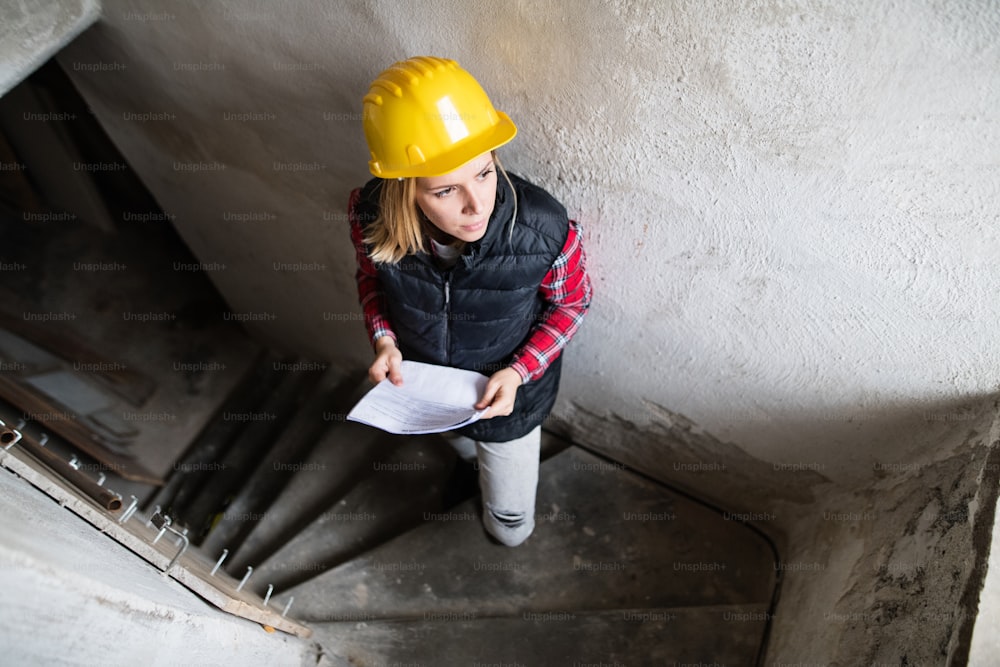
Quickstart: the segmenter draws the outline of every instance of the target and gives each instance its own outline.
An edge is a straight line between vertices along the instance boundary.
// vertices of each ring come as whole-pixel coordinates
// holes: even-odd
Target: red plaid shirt
[[[590,305],[592,294],[581,238],[582,232],[579,223],[570,220],[568,235],[563,248],[540,285],[539,292],[548,305],[524,344],[515,352],[511,366],[525,382],[541,377],[576,332]],[[356,252],[357,266],[356,279],[366,327],[372,343],[386,334],[396,340],[396,336],[386,315],[385,296],[381,289],[376,266],[368,256],[363,240],[363,230],[355,212],[360,196],[360,188],[351,193],[348,209],[351,236]]]

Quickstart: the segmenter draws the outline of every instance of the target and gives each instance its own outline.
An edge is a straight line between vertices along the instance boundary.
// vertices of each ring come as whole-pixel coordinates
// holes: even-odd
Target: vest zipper
[[[449,366],[451,362],[451,355],[450,340],[451,334],[450,289],[450,271],[445,280],[444,289],[446,328],[446,356]]]

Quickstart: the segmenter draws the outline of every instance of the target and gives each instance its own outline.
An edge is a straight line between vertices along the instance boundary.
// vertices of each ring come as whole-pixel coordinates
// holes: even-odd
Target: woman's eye
[[[450,187],[443,190],[434,193],[434,197],[441,198],[449,194],[454,189]]]
[[[493,171],[492,168],[487,168],[487,169],[480,173],[479,176],[480,179],[484,179]]]

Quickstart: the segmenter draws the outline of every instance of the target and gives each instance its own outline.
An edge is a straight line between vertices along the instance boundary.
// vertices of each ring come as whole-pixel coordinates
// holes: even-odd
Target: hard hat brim
[[[499,122],[487,131],[455,145],[443,155],[420,164],[397,170],[376,172],[369,163],[371,173],[375,176],[384,179],[440,176],[456,170],[484,153],[491,151],[511,141],[517,135],[517,128],[508,116],[503,112],[497,111]]]

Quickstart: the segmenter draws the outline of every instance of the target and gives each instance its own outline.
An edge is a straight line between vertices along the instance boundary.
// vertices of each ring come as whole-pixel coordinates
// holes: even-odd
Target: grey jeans
[[[488,532],[506,546],[517,546],[530,536],[535,526],[534,515],[539,470],[541,426],[522,437],[508,442],[484,442],[454,434],[443,434],[461,458],[469,462],[478,461],[479,483],[483,501],[483,523]]]

